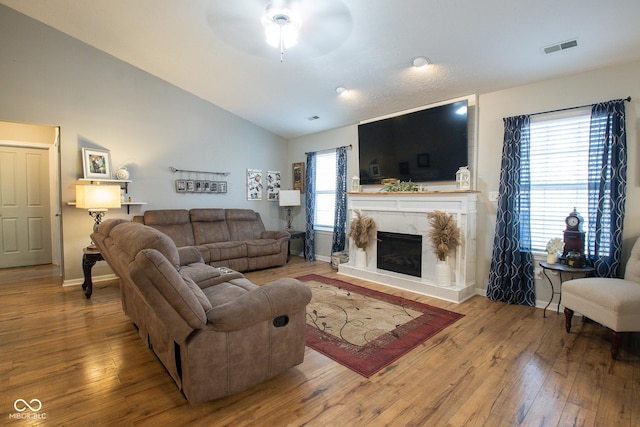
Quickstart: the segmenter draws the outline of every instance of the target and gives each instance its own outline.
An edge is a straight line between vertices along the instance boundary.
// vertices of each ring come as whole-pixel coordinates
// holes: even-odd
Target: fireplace
[[[420,235],[388,232],[378,231],[377,236],[377,268],[418,277],[422,277],[422,236]]]

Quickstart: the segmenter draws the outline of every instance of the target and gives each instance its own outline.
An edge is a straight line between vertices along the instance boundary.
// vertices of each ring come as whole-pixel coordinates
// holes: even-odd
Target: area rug
[[[307,322],[306,345],[367,378],[389,365],[443,329],[460,319],[463,315],[414,301],[358,286],[347,282],[314,274],[297,277],[309,286],[312,292],[312,299],[307,308]]]

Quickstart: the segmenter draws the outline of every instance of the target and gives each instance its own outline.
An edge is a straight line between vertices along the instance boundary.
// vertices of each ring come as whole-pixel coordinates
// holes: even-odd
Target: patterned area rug
[[[328,278],[320,275],[311,274],[297,278],[309,286],[313,294],[311,302],[307,307],[307,326],[306,345],[364,376],[369,377],[390,364],[449,325],[460,319],[463,315],[399,297],[390,295],[335,279]]]

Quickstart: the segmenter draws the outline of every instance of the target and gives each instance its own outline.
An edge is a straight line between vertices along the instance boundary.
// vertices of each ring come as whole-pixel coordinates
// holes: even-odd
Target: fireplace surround
[[[357,192],[348,193],[348,221],[355,216],[353,210],[358,210],[375,220],[378,230],[390,233],[416,235],[421,237],[422,244],[420,266],[421,272],[420,276],[378,268],[378,241],[372,238],[366,250],[367,262],[365,267],[356,267],[353,261],[339,265],[339,273],[414,292],[454,302],[462,302],[475,294],[476,201],[477,203],[477,191],[445,190],[443,191],[428,191],[411,193]],[[462,244],[449,256],[448,261],[452,274],[452,286],[438,286],[435,281],[435,265],[438,260],[431,247],[427,235],[430,227],[427,220],[427,212],[440,210],[453,215],[461,231],[463,238]],[[349,247],[350,253],[354,253],[355,247],[351,241]]]

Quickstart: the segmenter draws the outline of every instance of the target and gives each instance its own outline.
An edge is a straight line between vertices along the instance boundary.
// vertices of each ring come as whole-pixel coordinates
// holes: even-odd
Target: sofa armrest
[[[271,239],[278,240],[283,239],[288,240],[290,239],[290,235],[288,232],[284,231],[264,231],[263,233],[262,231],[260,238],[265,239]]]
[[[186,246],[177,248],[179,257],[180,266],[184,266],[195,263],[204,263],[204,261],[201,254],[197,248],[192,246]]]
[[[292,278],[282,278],[269,283],[226,303],[213,308],[207,312],[208,325],[215,330],[224,332],[241,330],[264,321],[268,321],[280,316],[295,312],[304,309],[311,299],[311,291],[303,282]]]

